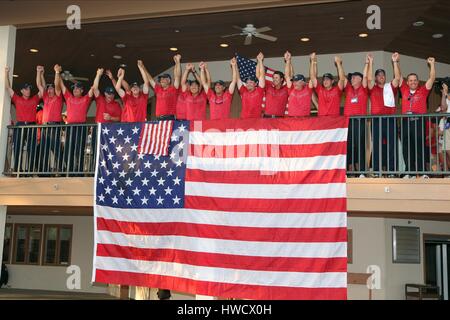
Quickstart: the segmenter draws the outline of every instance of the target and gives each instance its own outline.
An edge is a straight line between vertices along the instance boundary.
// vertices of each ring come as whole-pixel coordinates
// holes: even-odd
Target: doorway
[[[434,285],[439,287],[439,294],[443,300],[449,300],[450,276],[450,235],[424,235],[424,254],[425,262],[424,260],[425,282],[427,284]]]

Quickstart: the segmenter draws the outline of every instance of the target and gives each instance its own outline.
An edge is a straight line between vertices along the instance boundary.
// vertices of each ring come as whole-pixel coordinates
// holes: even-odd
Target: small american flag
[[[142,154],[137,151],[141,126],[131,123],[102,124],[99,131],[98,158],[95,182],[95,247],[93,281],[105,283],[168,289],[195,294],[223,297],[253,299],[347,299],[346,158],[347,120],[344,116],[300,119],[265,119],[210,121],[174,121],[168,156]]]
[[[253,76],[251,77],[256,77],[256,70],[257,62],[254,61],[241,56],[237,54],[236,53],[236,57],[240,76],[243,82],[247,77]],[[268,67],[265,67],[265,80],[271,83],[273,82],[273,75],[276,70],[272,69]]]
[[[162,156],[168,156],[169,143],[172,133],[173,121],[160,121],[157,123],[144,123],[140,134],[139,141],[138,153],[145,154],[150,154]]]

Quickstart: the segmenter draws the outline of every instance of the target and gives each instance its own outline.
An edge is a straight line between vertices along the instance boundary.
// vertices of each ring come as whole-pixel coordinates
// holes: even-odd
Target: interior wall
[[[106,285],[101,284],[91,285],[93,263],[92,262],[93,258],[94,232],[93,217],[52,216],[44,216],[8,215],[6,222],[10,223],[43,224],[69,224],[73,225],[71,257],[71,265],[79,266],[81,270],[81,289],[74,289],[75,292],[106,293],[107,289]],[[62,291],[73,291],[68,289],[66,283],[68,278],[71,274],[66,274],[66,267],[52,266],[37,266],[11,264],[7,265],[9,272],[9,285],[11,288],[24,289],[49,290]],[[41,244],[43,240],[43,234],[42,232]]]

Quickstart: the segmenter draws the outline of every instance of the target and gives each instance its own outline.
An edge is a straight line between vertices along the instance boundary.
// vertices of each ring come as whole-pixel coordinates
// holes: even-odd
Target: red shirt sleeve
[[[159,94],[160,93],[162,89],[160,85],[158,84],[156,84],[154,90],[155,94]]]
[[[11,98],[12,103],[15,104],[16,104],[18,99],[18,96],[15,92]]]
[[[247,91],[247,89],[243,84],[239,90],[239,92],[242,96],[243,93]]]
[[[70,90],[66,90],[66,91],[63,95],[66,101],[71,100],[69,99],[73,96],[72,95],[69,91]]]
[[[214,98],[214,92],[210,89],[209,91],[208,89],[207,97],[210,101],[211,100]]]
[[[318,95],[322,90],[323,88],[321,84],[319,83],[318,83],[316,88],[315,86],[315,90]]]

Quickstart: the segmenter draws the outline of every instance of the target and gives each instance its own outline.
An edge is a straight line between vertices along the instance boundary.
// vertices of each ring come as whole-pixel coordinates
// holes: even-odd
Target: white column
[[[7,147],[8,133],[7,127],[10,123],[11,118],[10,114],[11,102],[9,94],[5,89],[5,68],[7,65],[10,69],[10,76],[12,77],[13,72],[15,51],[16,35],[16,27],[12,26],[0,26],[0,126],[0,175],[3,175]],[[1,238],[2,242],[3,244],[3,238]]]
[[[0,176],[4,175],[3,174],[7,145],[7,140],[8,132],[7,127],[10,123],[10,111],[11,103],[9,95],[5,88],[5,67],[8,66],[11,68],[11,76],[13,71],[15,50],[16,32],[16,28],[13,26],[0,26]],[[7,206],[0,206],[0,259],[3,255],[3,249],[6,218]]]

